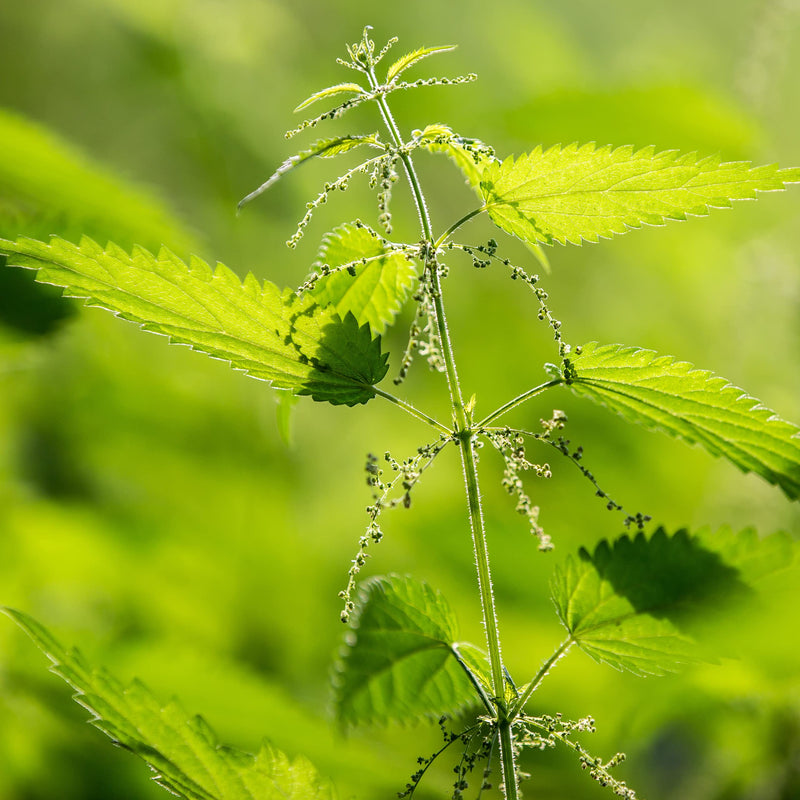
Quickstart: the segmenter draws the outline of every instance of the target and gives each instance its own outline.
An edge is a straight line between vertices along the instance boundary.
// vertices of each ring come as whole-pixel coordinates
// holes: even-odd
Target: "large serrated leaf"
[[[78,246],[56,238],[48,244],[24,238],[15,243],[0,240],[0,252],[8,255],[10,264],[38,270],[37,281],[65,287],[65,295],[85,299],[89,305],[101,306],[154,332],[223,360],[254,377],[272,382],[273,386],[335,404],[362,404],[374,396],[373,386],[387,373],[386,354],[381,354],[379,338],[373,339],[367,326],[359,327],[352,314],[341,318],[333,308],[322,308],[310,298],[301,298],[266,281],[262,286],[251,274],[243,282],[221,263],[214,270],[196,258],[188,266],[164,249],[157,258],[139,247],[130,255],[112,244],[104,249],[87,238]]]
[[[668,356],[662,356],[653,351],[618,345],[601,345],[592,342],[582,347],[580,354],[571,355],[569,373],[565,381],[575,393],[591,398],[628,419],[702,446],[712,454],[725,457],[742,470],[755,472],[771,483],[779,486],[791,500],[800,497],[800,428],[780,418],[771,410],[723,378]]]
[[[636,151],[631,145],[617,148],[586,145],[556,146],[546,150],[538,146],[533,152],[486,167],[481,184],[481,192],[489,215],[498,226],[527,242],[580,244],[584,241],[595,242],[646,224],[661,225],[667,220],[683,220],[690,216],[706,216],[711,208],[731,207],[731,200],[754,199],[758,191],[782,191],[786,183],[800,182],[800,169],[779,169],[774,165],[751,168],[748,162],[722,163],[718,156],[700,158],[696,153],[680,154],[676,151],[657,152],[651,147]]]
[[[341,316],[352,313],[360,325],[367,323],[375,333],[382,333],[391,324],[412,290],[416,280],[415,266],[404,254],[388,250],[374,234],[365,228],[349,223],[338,227],[324,237],[317,265],[325,264],[332,269],[352,265],[353,276],[346,269],[324,277],[317,282],[312,295],[319,305],[333,305]],[[365,258],[367,263],[357,263]]]
[[[381,723],[439,716],[478,702],[478,696],[467,675],[453,653],[457,632],[455,619],[449,605],[442,595],[424,583],[407,577],[390,576],[372,579],[364,584],[353,623],[353,630],[338,668],[336,683],[336,708],[338,719],[344,724]],[[479,680],[486,671],[478,669],[479,660],[469,646],[459,645],[459,653]]]
[[[650,538],[641,533],[634,538],[624,535],[611,544],[603,540],[591,555],[582,548],[577,559],[568,558],[563,567],[556,569],[550,588],[560,618],[575,644],[597,661],[641,675],[661,675],[707,657],[692,635],[695,626],[703,624],[704,618],[725,608],[738,597],[752,593],[751,585],[763,575],[786,566],[794,555],[789,537],[780,533],[761,540],[751,529],[736,535],[727,528],[714,535],[707,530],[692,536],[684,529],[670,536],[660,527]]]
[[[155,780],[169,791],[188,800],[335,800],[334,790],[321,780],[312,765],[301,757],[291,760],[281,752],[265,744],[256,756],[219,744],[213,732],[200,716],[189,717],[174,700],[163,707],[138,680],[125,687],[106,671],[93,669],[77,650],[66,651],[44,627],[27,615],[10,609],[1,609],[24,630],[52,662],[51,671],[63,679],[76,691],[75,700],[93,715],[91,722],[115,742],[143,759],[156,773]]]
[[[423,59],[433,54],[448,52],[454,50],[456,45],[450,46],[422,47],[403,56],[391,65],[387,72],[386,83],[391,84],[403,72]]]

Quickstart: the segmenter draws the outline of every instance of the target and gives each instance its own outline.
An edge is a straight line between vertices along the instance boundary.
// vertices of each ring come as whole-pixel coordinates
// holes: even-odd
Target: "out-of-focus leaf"
[[[75,700],[92,714],[91,722],[116,743],[143,759],[156,772],[154,780],[170,792],[188,800],[335,800],[334,789],[322,781],[311,764],[300,756],[292,760],[266,743],[256,756],[220,744],[206,722],[199,716],[189,717],[174,700],[163,707],[142,683],[135,681],[125,687],[106,671],[94,669],[77,650],[66,651],[43,626],[27,615],[11,609],[0,609],[20,626],[52,662],[51,671],[63,679],[76,691]]]

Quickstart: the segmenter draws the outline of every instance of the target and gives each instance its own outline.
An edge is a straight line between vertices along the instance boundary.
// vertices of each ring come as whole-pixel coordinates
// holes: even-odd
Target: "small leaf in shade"
[[[345,725],[410,720],[423,717],[437,717],[479,702],[479,695],[453,653],[457,632],[455,618],[443,596],[424,583],[407,577],[390,576],[372,579],[364,584],[352,625],[352,631],[337,670],[336,683],[336,710],[338,719]],[[459,644],[459,651],[481,681],[480,658],[467,647]]]
[[[624,535],[613,542],[601,541],[591,554],[582,548],[577,559],[568,558],[563,567],[557,568],[550,588],[560,618],[575,644],[597,661],[641,675],[660,675],[677,670],[683,664],[712,658],[692,635],[710,618],[728,608],[735,600],[751,596],[753,581],[788,564],[793,554],[789,538],[779,533],[761,540],[750,530],[735,534],[725,528],[716,535],[704,530],[695,536],[683,529],[670,536],[661,527],[651,536],[640,533],[634,538]]]
[[[772,484],[779,486],[790,499],[800,498],[800,428],[780,418],[771,410],[722,377],[653,351],[619,345],[602,345],[592,342],[574,351],[564,372],[555,371],[576,394],[586,396],[632,421],[703,447],[713,455],[725,457],[744,472],[755,472]]]

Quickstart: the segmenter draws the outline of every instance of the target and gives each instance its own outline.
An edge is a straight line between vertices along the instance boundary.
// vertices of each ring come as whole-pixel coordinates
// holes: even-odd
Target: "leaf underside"
[[[800,169],[779,169],[774,164],[752,168],[748,162],[722,163],[718,156],[700,157],[696,153],[680,154],[676,151],[657,152],[653,146],[637,151],[631,146],[616,147],[588,145],[555,146],[545,150],[540,147],[519,157],[488,165],[482,177],[480,189],[489,215],[499,227],[527,242],[580,244],[584,241],[596,242],[644,225],[662,225],[667,220],[684,220],[689,216],[706,216],[711,208],[730,207],[733,200],[754,199],[758,191],[782,191],[787,183],[800,182]]]
[[[64,287],[64,295],[84,299],[87,304],[102,307],[153,332],[230,363],[233,368],[269,382],[275,387],[335,404],[362,404],[374,396],[373,385],[382,379],[388,368],[386,354],[381,353],[379,338],[373,339],[367,326],[359,327],[351,313],[341,318],[333,308],[319,306],[312,298],[301,298],[268,282],[260,283],[250,273],[243,282],[221,263],[213,271],[205,262],[193,258],[188,266],[164,248],[157,257],[138,247],[130,255],[111,243],[105,250],[85,237],[78,246],[55,237],[49,244],[22,238],[15,243],[0,240],[0,253],[7,254],[10,265],[36,269],[38,281]]]
[[[368,324],[374,333],[383,333],[392,322],[416,283],[416,271],[413,263],[404,254],[390,251],[368,229],[349,223],[336,228],[324,237],[315,268],[325,263],[332,269],[352,264],[355,275],[351,275],[345,270],[320,278],[311,294],[320,306],[333,306],[342,317],[351,312],[359,325]],[[368,259],[367,263],[357,263],[362,259]]]
[[[591,342],[583,347],[580,354],[570,356],[570,376],[564,380],[576,394],[588,397],[632,421],[702,446],[713,455],[725,457],[744,472],[755,472],[774,485],[778,485],[791,500],[800,497],[800,427],[784,420],[723,378],[672,357],[659,355],[653,351],[618,345],[600,345]]]
[[[424,717],[437,717],[476,703],[477,696],[465,672],[452,654],[457,631],[453,613],[444,598],[425,583],[409,578],[391,576],[372,579],[364,584],[353,625],[353,631],[340,661],[336,678],[336,708],[338,720],[346,725],[409,720]],[[476,660],[474,653],[469,653],[470,665]]]
[[[104,670],[94,670],[76,650],[66,651],[39,622],[18,611],[1,609],[23,629],[52,662],[51,671],[63,679],[76,691],[75,700],[93,715],[91,722],[117,744],[139,756],[154,770],[156,782],[172,793],[189,800],[335,800],[334,789],[321,781],[312,765],[301,757],[292,760],[266,743],[256,756],[219,744],[213,732],[200,716],[189,717],[174,700],[163,707],[138,680],[124,686]]]
[[[661,527],[650,538],[641,533],[634,538],[624,535],[612,543],[601,541],[592,555],[582,548],[577,559],[571,558],[555,571],[550,590],[560,619],[576,644],[595,660],[638,675],[661,675],[678,670],[683,664],[712,659],[695,641],[692,631],[738,598],[750,596],[755,581],[787,565],[794,556],[790,537],[779,533],[761,540],[752,529],[737,534],[726,528],[714,534],[705,529],[694,536],[683,529],[671,536]]]

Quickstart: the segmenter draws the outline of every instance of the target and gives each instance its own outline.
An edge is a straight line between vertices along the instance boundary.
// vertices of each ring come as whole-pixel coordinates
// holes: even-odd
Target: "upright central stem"
[[[440,275],[436,264],[435,241],[427,205],[410,155],[402,150],[403,140],[383,94],[378,94],[376,100],[385,124],[400,154],[411,187],[431,261],[430,276],[430,291],[434,306],[435,323],[441,346],[447,379],[456,433],[460,451],[467,495],[469,516],[488,651],[490,661],[493,693],[499,730],[502,770],[506,799],[518,800],[517,776],[513,750],[513,743],[505,698],[505,682],[495,601],[493,594],[488,548],[481,503],[477,467],[473,446],[474,428],[464,405],[442,298]],[[373,91],[379,86],[374,70],[370,68],[367,74]]]

